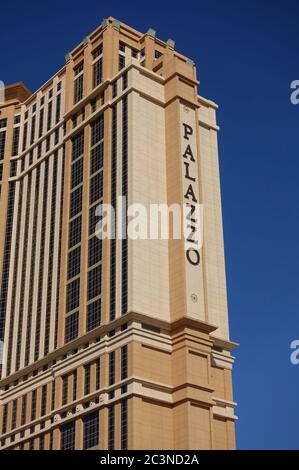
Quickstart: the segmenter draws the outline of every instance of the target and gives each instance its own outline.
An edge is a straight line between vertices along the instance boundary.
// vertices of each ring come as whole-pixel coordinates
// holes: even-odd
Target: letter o
[[[189,263],[195,266],[199,265],[200,261],[200,256],[199,251],[198,251],[194,249],[188,249],[186,252],[186,256]],[[196,256],[195,257],[196,259],[195,260],[191,258],[190,254],[191,252],[195,253]]]

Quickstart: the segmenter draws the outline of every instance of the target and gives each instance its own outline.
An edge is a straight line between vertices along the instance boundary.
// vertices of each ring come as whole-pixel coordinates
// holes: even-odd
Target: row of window
[[[49,351],[50,329],[53,296],[54,292],[52,288],[52,270],[54,257],[50,256],[47,274],[44,272],[45,254],[47,248],[53,255],[55,239],[55,226],[57,206],[62,195],[57,192],[58,165],[63,166],[63,159],[59,159],[57,152],[19,182],[18,201],[16,215],[16,245],[13,270],[12,271],[12,288],[15,289],[17,277],[21,276],[18,312],[16,313],[16,307],[15,296],[12,297],[11,310],[11,321],[9,325],[9,345],[7,359],[7,376],[13,371],[19,370],[21,366],[28,366],[30,359],[30,351],[34,348],[34,360],[38,359],[41,353],[46,355]],[[38,256],[39,261],[37,290],[41,293],[45,285],[46,294],[45,315],[45,324],[42,320],[42,295],[38,295],[35,313],[33,308],[35,279],[37,275],[35,268],[35,262]],[[19,240],[22,222],[24,226],[23,249],[23,259],[19,260],[19,253],[20,245]],[[21,339],[23,335],[26,324],[26,333],[24,364],[21,364]],[[25,284],[26,276],[29,276],[28,295],[27,303],[25,305]],[[36,319],[35,326],[34,338],[31,342],[32,332],[32,325],[33,313]],[[28,263],[27,256],[29,252],[29,242],[31,246],[30,268],[27,272],[26,267]],[[49,234],[49,243],[46,248],[46,229],[48,222],[50,227]],[[29,200],[34,192],[34,203],[32,207],[25,202]],[[34,223],[30,226],[24,221],[29,220],[30,212]],[[43,191],[42,198],[37,197],[40,193],[40,186],[43,181]],[[44,343],[40,343],[41,328],[44,332]],[[12,351],[16,353],[14,366],[12,362]],[[25,210],[25,219],[23,220],[22,211],[23,205]],[[38,214],[41,210],[41,223],[38,222]],[[17,313],[18,317],[17,325],[13,322]],[[37,245],[37,240],[40,232],[40,245]],[[29,230],[33,232],[29,238]]]
[[[9,336],[8,344],[11,346],[8,348],[7,359],[7,375],[9,375],[11,371],[11,364],[13,349],[12,344],[14,333],[15,306],[16,300],[16,294],[12,298],[11,307],[10,320],[8,338]],[[18,240],[20,239],[21,225],[21,216],[23,204],[23,192],[24,180],[22,179],[19,185],[19,192],[17,206],[17,220],[16,235],[16,239]],[[13,273],[13,288],[13,292],[16,292],[16,286],[17,282],[18,270],[17,262],[19,258],[19,253],[20,243],[17,243],[15,249],[14,255],[14,259],[15,263]]]
[[[31,124],[30,137],[28,134],[28,123],[29,122],[25,121],[23,130],[22,151],[26,151],[25,150],[28,144],[28,137],[29,137],[29,145],[33,144],[36,138],[41,138],[44,132],[50,130],[53,124],[58,124],[61,118],[61,94],[56,95],[56,106],[55,111],[54,109],[52,100],[48,102],[47,113],[45,117],[45,109],[41,108],[39,112],[39,117],[37,122],[37,117],[34,113],[31,118]],[[55,112],[53,115],[53,109]]]
[[[38,398],[38,389],[34,389],[30,394],[25,394],[18,401],[17,399],[13,400],[11,408],[11,419],[9,424],[8,420],[8,404],[3,405],[2,426],[2,434],[5,434],[9,430],[15,429],[17,425],[17,421],[18,411],[20,412],[20,426],[25,425],[28,420],[33,421],[40,417],[46,416],[47,412],[47,403],[48,383],[39,388],[39,401]],[[52,396],[55,397],[55,393],[54,382],[52,382],[51,390]],[[54,402],[52,397],[51,405],[51,410],[55,409],[54,408]]]
[[[95,412],[88,414],[83,417],[83,449],[91,449],[97,447],[99,443],[99,411],[95,411]],[[75,421],[72,421],[60,427],[61,435],[61,450],[75,450]]]
[[[54,133],[53,133],[46,138],[44,142],[39,143],[34,150],[31,150],[28,154],[24,156],[21,160],[19,171],[22,172],[24,171],[26,166],[29,167],[34,163],[34,157],[37,161],[43,156],[43,151],[47,153],[51,150],[52,146],[56,146],[59,142],[61,137],[61,128],[57,128]],[[12,156],[17,156],[18,154],[19,142],[20,128],[18,127],[14,129],[13,137],[13,141]],[[10,177],[14,177],[17,173],[17,169],[19,160],[12,160],[11,163],[10,173]]]
[[[18,405],[20,402],[20,425],[22,426],[26,424],[29,404],[30,406],[30,415],[29,420],[33,421],[39,417],[44,417],[47,413],[48,394],[50,390],[47,383],[40,388],[39,397],[37,401],[38,391],[36,388],[29,394],[30,400],[28,400],[28,394],[22,396],[21,401],[15,399],[12,403],[10,427],[8,421],[8,404],[3,405],[2,428],[2,434],[6,433],[8,429],[12,430],[16,428],[17,422],[17,417]],[[84,365],[84,396],[88,395],[93,391],[100,390],[101,386],[101,358],[98,358],[95,362]],[[71,397],[71,401],[77,400],[78,369],[62,377],[62,406],[66,405]],[[123,345],[120,350],[120,380],[125,380],[128,376],[128,345]],[[115,356],[116,352],[112,351],[108,357],[109,368],[108,371],[108,382],[109,386],[114,385],[115,381]],[[56,400],[55,387],[55,382],[52,382],[51,389],[51,410],[55,409]],[[91,389],[91,372],[93,370],[94,385]],[[114,390],[108,398],[114,398]],[[124,388],[121,393],[125,393],[128,389]],[[38,408],[39,403],[39,412]]]
[[[103,82],[103,66],[102,49],[102,45],[93,53],[92,74],[92,85],[94,89]],[[74,105],[78,102],[83,99],[84,85],[84,66],[83,61],[74,68]],[[126,65],[125,46],[123,43],[120,43],[120,52],[118,60],[118,67],[119,71],[123,69]],[[132,48],[132,57],[138,57],[138,51]]]
[[[99,445],[99,421],[100,411],[96,411],[83,416],[83,448],[84,450],[95,448]],[[60,427],[60,446],[61,450],[75,450],[75,421],[72,421]],[[35,448],[39,450],[45,450],[45,434],[41,434],[39,437],[30,439],[28,447],[29,451]],[[53,449],[53,431],[51,431],[50,436],[49,449]],[[121,441],[126,437],[126,442],[128,437],[123,435],[125,431],[121,430]],[[24,448],[24,441],[17,447],[22,451]],[[121,421],[123,421],[122,411],[121,413]],[[123,400],[123,403],[127,400]],[[125,420],[127,421],[127,415]],[[24,437],[22,433],[21,437]],[[33,433],[34,429],[32,429]],[[11,442],[13,442],[12,438]],[[126,426],[127,429],[127,422]]]
[[[52,366],[56,364],[57,360],[56,359],[46,364],[40,369],[35,369],[30,375],[26,374],[18,379],[11,382],[3,387],[2,390],[8,391],[11,388],[15,387],[19,384],[25,382],[32,377],[36,377],[39,372],[45,371],[52,367]],[[160,329],[148,324],[142,323],[142,328],[159,333],[160,333]],[[26,344],[25,357],[26,355],[27,347],[27,343],[29,343],[28,336],[30,337],[31,330],[29,316],[28,319],[28,326],[26,340]],[[128,327],[128,323],[123,323],[118,331],[125,331]],[[117,331],[113,330],[109,332],[109,338],[115,335]],[[77,353],[79,349],[74,349],[71,353],[71,355]],[[102,339],[99,335],[96,340],[97,343]],[[33,256],[31,260],[34,266],[34,257]],[[88,347],[88,342],[84,347]],[[30,298],[32,290],[30,290]],[[98,309],[95,309],[97,314]],[[28,364],[25,360],[26,366]],[[93,315],[90,316],[93,318]],[[90,304],[91,306],[94,304]],[[92,329],[94,328],[89,328]]]
[[[0,160],[3,160],[4,158],[5,145],[6,139],[6,131],[1,131],[0,134]]]
[[[83,417],[83,449],[89,449],[96,448],[99,444],[99,411],[96,411]],[[75,450],[76,426],[74,420],[60,427],[61,435],[61,450]],[[126,398],[120,402],[120,437],[121,449],[123,450],[127,449],[128,443],[128,404]],[[110,405],[108,408],[108,449],[112,451],[115,447],[115,405]]]
[[[103,150],[104,128],[104,118],[102,114],[91,124],[91,142],[90,171],[91,175],[89,201],[91,206],[90,211],[92,215],[90,222],[90,237],[88,243],[88,273],[87,302],[92,302],[87,304],[87,317],[86,330],[88,331],[100,325],[101,319],[101,300],[98,298],[101,294],[101,267],[100,263],[102,259],[102,241],[94,235],[93,219],[96,206],[103,196]],[[73,138],[72,147],[71,196],[70,210],[69,237],[68,278],[70,280],[80,274],[81,254],[81,247],[79,244],[81,240],[82,218],[80,213],[82,209],[83,158],[84,146],[84,131],[82,131]],[[79,307],[80,293],[80,277],[70,282],[67,286],[67,313]],[[71,341],[78,336],[79,316],[79,312],[74,312],[66,317],[65,338],[66,342]]]
[[[32,450],[36,449],[41,450],[45,450],[45,434],[42,434],[38,437],[29,439],[26,443],[22,442],[17,446],[12,450],[24,450],[26,445],[28,450]],[[53,433],[52,430],[49,434],[49,440],[48,449],[51,450],[53,449]],[[10,442],[14,442],[15,438],[15,436],[11,436],[10,438]],[[33,434],[35,430],[34,431],[34,426],[33,429],[30,429],[30,433]],[[24,435],[22,431],[20,434],[23,439]],[[5,443],[3,440],[1,443],[3,446]]]
[[[62,82],[60,80],[56,85],[56,93],[60,93],[58,92],[61,91],[62,86]],[[45,102],[45,95],[44,95],[42,96],[41,96],[39,104],[41,109],[44,106]],[[51,88],[48,92],[48,98],[50,101],[53,97],[53,88]],[[37,103],[34,103],[31,108],[31,114],[33,115],[36,111]],[[15,124],[19,123],[20,121],[20,116],[16,116]],[[29,111],[28,109],[25,113],[25,120],[28,119]]]

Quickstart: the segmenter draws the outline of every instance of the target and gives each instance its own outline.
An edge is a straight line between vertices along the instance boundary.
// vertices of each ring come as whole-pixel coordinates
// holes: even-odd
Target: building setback
[[[216,104],[198,95],[195,64],[174,50],[174,40],[160,41],[152,28],[143,34],[110,17],[66,56],[66,65],[33,95],[21,82],[5,88],[5,101],[0,106],[0,341],[3,348],[0,405],[0,449],[235,449],[234,423],[236,419],[232,391],[232,349],[237,345],[229,340],[217,143]],[[99,240],[95,233],[96,207],[102,202],[115,204],[121,195],[128,204],[181,204],[190,200],[203,204],[203,247],[187,250],[183,239],[132,240],[127,238]],[[122,223],[125,229],[129,220],[124,217]]]

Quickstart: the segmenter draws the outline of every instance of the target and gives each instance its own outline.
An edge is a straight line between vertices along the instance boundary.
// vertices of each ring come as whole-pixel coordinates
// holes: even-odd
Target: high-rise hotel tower
[[[195,64],[177,51],[173,40],[161,41],[152,28],[143,34],[110,17],[66,56],[66,65],[33,94],[21,83],[7,86],[0,108],[0,330],[2,375],[0,383],[0,449],[231,449],[235,448],[234,425],[235,419],[232,386],[233,343],[229,338],[217,144],[216,104],[198,95]],[[121,195],[129,204],[181,204],[190,197],[203,205],[203,246],[186,252],[184,239],[134,239],[122,237],[100,239],[95,235],[96,207],[103,202],[115,205]],[[129,218],[122,214],[117,224],[127,228]]]

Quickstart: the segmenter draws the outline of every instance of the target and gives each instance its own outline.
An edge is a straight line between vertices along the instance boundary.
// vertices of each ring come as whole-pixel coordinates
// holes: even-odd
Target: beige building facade
[[[2,373],[0,384],[0,449],[30,450],[115,449],[235,449],[235,405],[232,392],[233,343],[229,338],[217,141],[216,104],[198,95],[195,64],[175,50],[174,40],[160,41],[151,27],[145,35],[110,17],[66,56],[66,65],[32,95],[21,82],[5,88],[5,100],[0,106],[0,210],[2,221],[0,229],[0,330]],[[129,205],[135,203],[148,207],[153,204],[169,205],[197,202],[203,205],[203,245],[185,250],[185,239],[100,239],[96,236],[97,206],[103,202],[115,206],[120,196]],[[116,225],[126,229],[130,219],[122,215]]]

